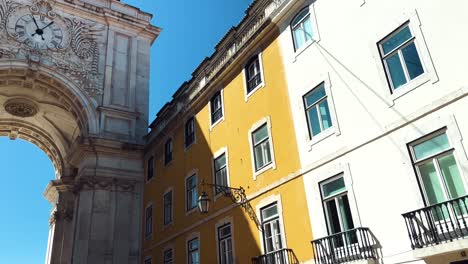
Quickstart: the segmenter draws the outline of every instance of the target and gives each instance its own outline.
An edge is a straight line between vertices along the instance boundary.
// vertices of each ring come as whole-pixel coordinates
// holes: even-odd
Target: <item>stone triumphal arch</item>
[[[117,0],[0,0],[0,136],[25,139],[35,144],[49,156],[55,167],[55,179],[51,180],[44,194],[54,207],[51,217],[51,238],[47,256],[49,263],[138,263],[141,233],[140,228],[143,173],[143,151],[144,137],[147,131],[149,80],[149,59],[150,47],[159,33],[159,29],[150,24],[151,15]]]

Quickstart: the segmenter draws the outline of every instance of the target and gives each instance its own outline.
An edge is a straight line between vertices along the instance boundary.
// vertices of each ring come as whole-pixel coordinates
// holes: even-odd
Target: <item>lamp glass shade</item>
[[[208,213],[210,204],[210,200],[208,196],[205,192],[202,192],[198,199],[198,208],[200,212],[200,213],[204,214]]]

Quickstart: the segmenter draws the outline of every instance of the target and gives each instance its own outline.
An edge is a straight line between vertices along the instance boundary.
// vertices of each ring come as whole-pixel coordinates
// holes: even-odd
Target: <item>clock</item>
[[[66,28],[67,28],[66,23],[56,16],[52,17],[45,14],[31,12],[29,8],[21,8],[15,12],[14,12],[8,17],[7,24],[7,30],[9,35],[19,42],[22,43],[28,47],[33,49],[44,50],[57,50],[64,49],[68,44],[68,40]]]

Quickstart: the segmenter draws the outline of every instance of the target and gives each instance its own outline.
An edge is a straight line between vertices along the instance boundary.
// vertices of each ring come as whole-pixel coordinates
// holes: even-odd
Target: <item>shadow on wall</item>
[[[211,138],[210,121],[205,117],[209,116],[206,107],[201,109],[195,109],[193,113],[187,113],[176,118],[171,123],[179,126],[169,126],[164,129],[164,134],[158,135],[147,156],[154,155],[156,171],[153,182],[146,185],[145,203],[153,202],[154,211],[154,237],[153,241],[144,240],[143,258],[152,257],[154,263],[163,263],[165,250],[172,249],[175,263],[187,263],[190,256],[195,256],[197,247],[200,255],[200,263],[217,263],[224,253],[231,251],[235,263],[251,263],[251,258],[261,255],[260,224],[257,219],[252,217],[256,213],[249,203],[245,203],[245,208],[233,202],[230,192],[225,196],[221,190],[209,185],[217,183],[223,185],[215,180],[216,170],[219,182],[223,174],[230,178],[228,182],[239,182],[233,179],[238,176],[231,173],[232,169],[226,166],[235,155],[225,148],[231,140],[226,138]],[[206,192],[210,201],[209,211],[205,214],[200,213],[197,207],[193,207],[193,199],[197,200],[202,192]],[[185,124],[194,114],[195,142],[186,147],[185,136]],[[164,208],[164,195],[172,191],[173,203],[173,214],[172,221],[165,221]],[[173,140],[173,160],[166,163],[164,155],[164,147],[168,140]],[[197,186],[195,194],[190,190],[193,177],[196,177]],[[199,243],[193,243],[197,238]]]

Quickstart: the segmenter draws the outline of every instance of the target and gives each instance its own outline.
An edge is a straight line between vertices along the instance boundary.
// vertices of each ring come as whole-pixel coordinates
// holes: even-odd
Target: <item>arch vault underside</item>
[[[140,263],[142,194],[144,179],[144,137],[148,130],[149,94],[149,57],[151,45],[161,30],[151,24],[151,15],[119,1],[111,0],[92,1],[88,0],[0,0],[0,136],[6,136],[13,140],[19,138],[33,143],[46,153],[54,165],[56,176],[52,176],[44,194],[54,207],[50,220],[50,236],[46,262],[55,264],[108,263]]]

